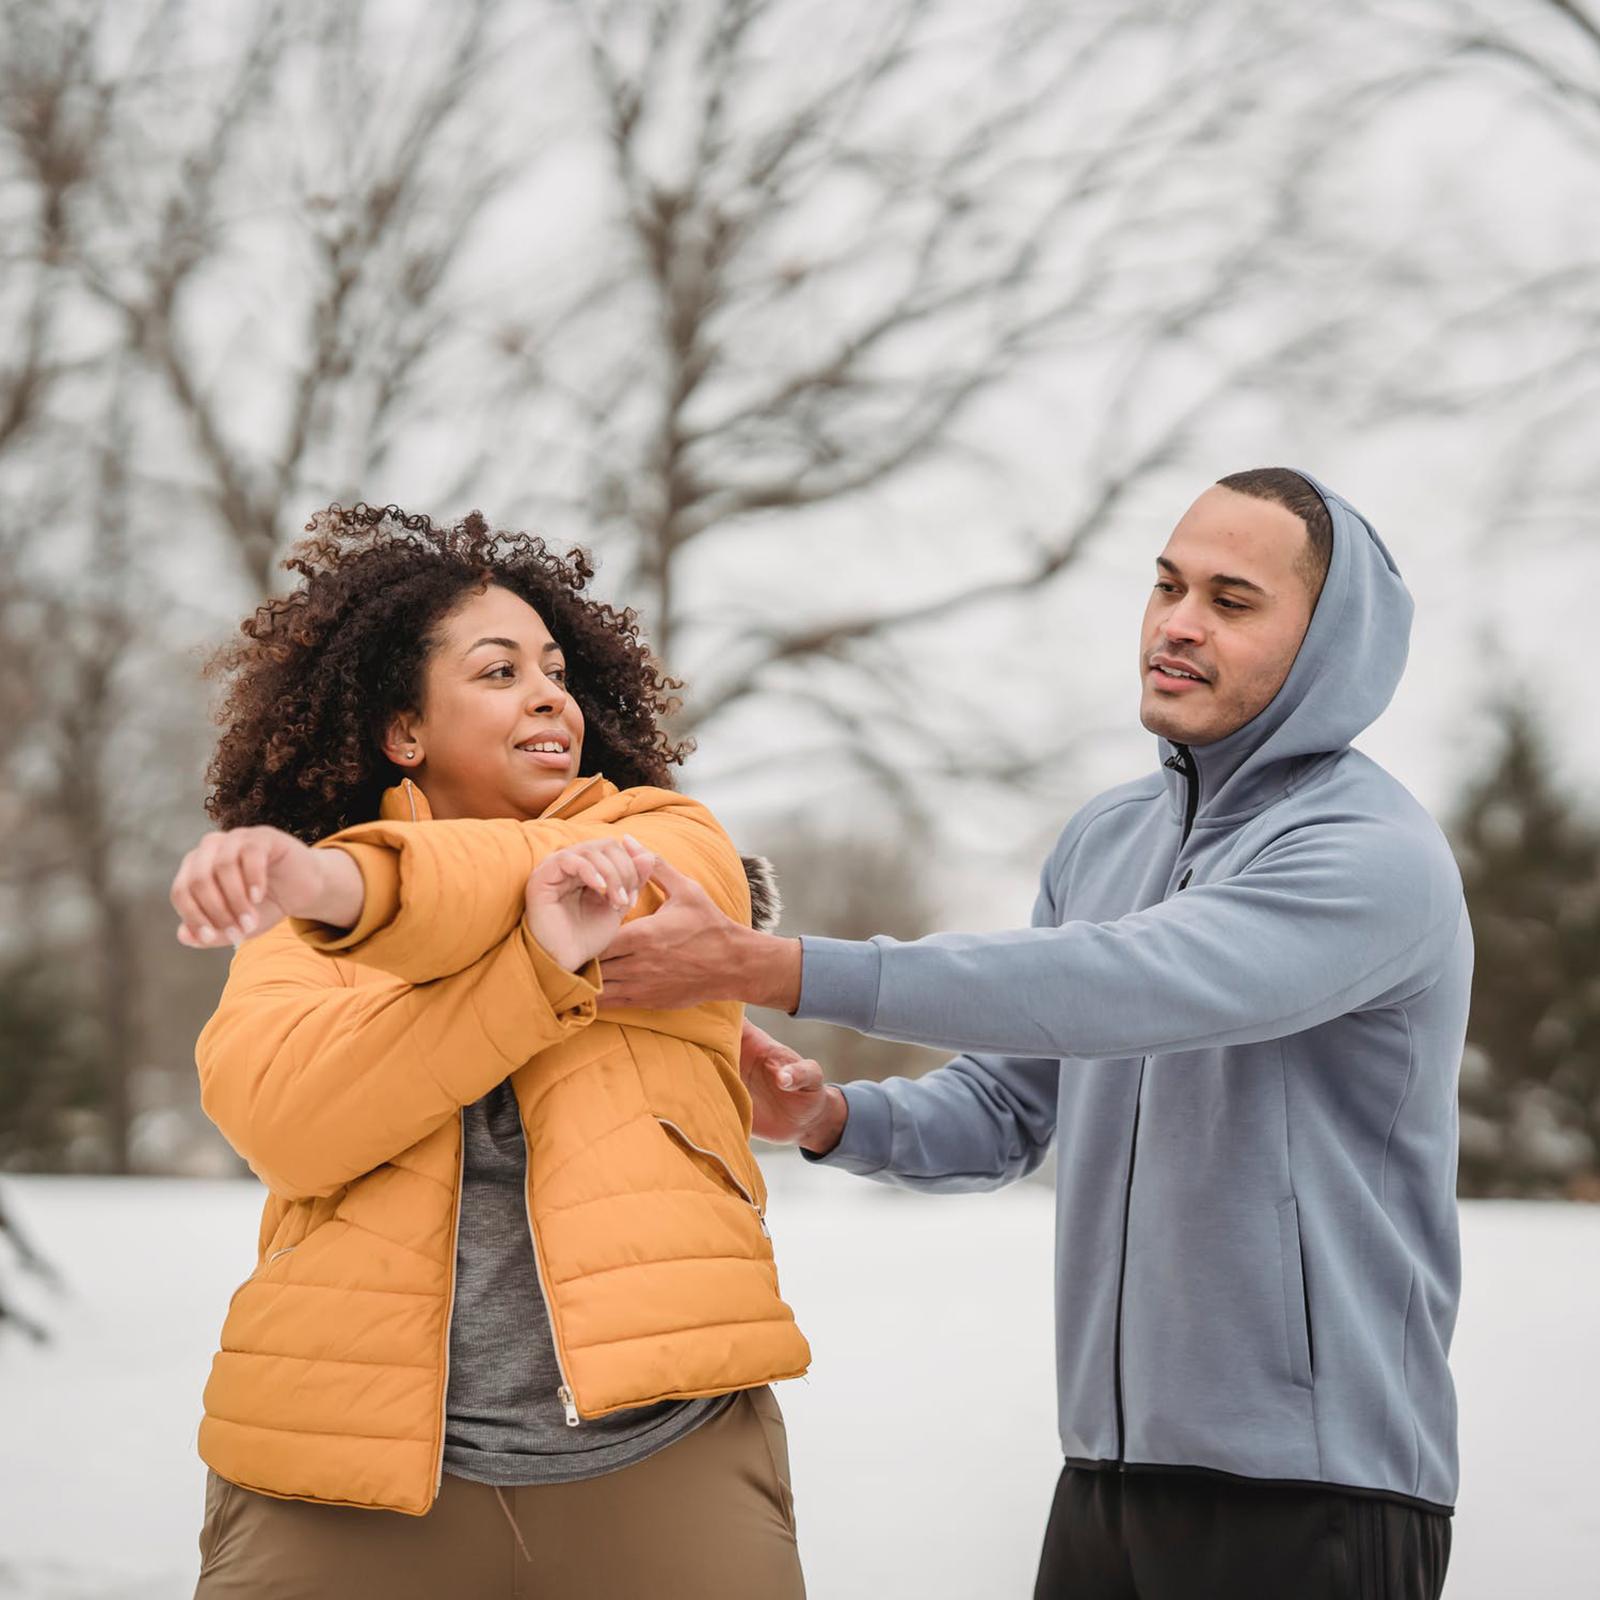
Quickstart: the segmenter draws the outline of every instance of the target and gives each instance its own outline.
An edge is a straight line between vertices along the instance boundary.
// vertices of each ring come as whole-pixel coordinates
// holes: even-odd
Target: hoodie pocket
[[[1313,1386],[1313,1367],[1308,1298],[1305,1284],[1296,1199],[1290,1198],[1279,1203],[1277,1208],[1287,1352],[1290,1375],[1295,1383],[1308,1389]]]

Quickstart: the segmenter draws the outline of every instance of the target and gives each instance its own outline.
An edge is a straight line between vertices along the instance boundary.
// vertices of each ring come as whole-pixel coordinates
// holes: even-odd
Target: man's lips
[[[1208,681],[1187,663],[1172,658],[1156,657],[1150,662],[1148,675],[1152,685],[1166,692],[1183,692],[1209,686]]]

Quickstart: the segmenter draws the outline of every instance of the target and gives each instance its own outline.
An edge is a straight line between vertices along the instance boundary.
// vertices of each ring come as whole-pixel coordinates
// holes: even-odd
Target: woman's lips
[[[531,763],[555,770],[567,770],[571,764],[571,750],[557,751],[526,750],[516,746],[516,753]]]

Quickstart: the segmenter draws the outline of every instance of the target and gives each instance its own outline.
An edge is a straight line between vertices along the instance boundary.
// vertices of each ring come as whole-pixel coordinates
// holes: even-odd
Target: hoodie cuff
[[[892,1148],[892,1111],[888,1098],[877,1084],[866,1082],[841,1086],[849,1111],[839,1143],[823,1155],[801,1149],[802,1157],[809,1163],[838,1168],[864,1176],[875,1175],[888,1166]]]
[[[865,1033],[870,1032],[876,1019],[880,980],[881,954],[877,944],[810,936],[802,936],[801,994],[795,1017],[831,1022]]]
[[[324,953],[336,953],[356,946],[393,920],[400,907],[400,865],[398,852],[383,846],[352,842],[320,843],[314,848],[336,848],[342,850],[356,861],[363,877],[364,895],[362,910],[354,927],[341,931],[323,923],[302,918],[290,918],[294,932],[307,944]]]

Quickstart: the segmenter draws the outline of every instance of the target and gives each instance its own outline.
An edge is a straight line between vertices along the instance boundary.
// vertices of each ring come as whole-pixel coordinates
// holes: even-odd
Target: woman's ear
[[[425,758],[422,742],[416,731],[416,719],[408,715],[399,715],[392,719],[381,746],[388,759],[403,770],[415,770]]]

